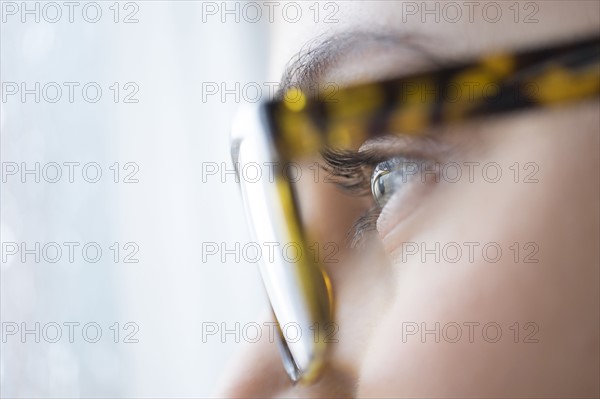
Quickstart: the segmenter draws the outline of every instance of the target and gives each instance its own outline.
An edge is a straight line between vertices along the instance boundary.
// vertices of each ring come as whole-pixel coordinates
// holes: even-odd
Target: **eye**
[[[408,183],[409,179],[415,174],[419,168],[417,162],[403,157],[396,157],[380,163],[376,165],[371,176],[371,192],[375,201],[380,208],[384,207],[394,193],[404,185]]]

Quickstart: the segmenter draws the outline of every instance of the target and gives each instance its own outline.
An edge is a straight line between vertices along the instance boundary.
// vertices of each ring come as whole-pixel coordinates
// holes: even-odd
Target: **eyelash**
[[[358,196],[366,196],[371,195],[370,182],[370,176],[377,164],[386,160],[382,155],[367,151],[363,152],[328,149],[322,152],[322,156],[325,163],[322,167],[328,174],[331,180],[339,187],[351,195]],[[362,244],[368,233],[375,230],[377,219],[382,211],[377,205],[373,205],[368,211],[356,220],[348,231],[346,237],[346,242],[349,247],[354,248]]]
[[[376,166],[381,163],[398,156],[407,158],[432,160],[433,156],[432,152],[438,150],[439,144],[435,137],[425,135],[420,137],[403,139],[396,138],[389,140],[391,145],[384,151],[374,146],[363,151],[358,151],[327,149],[321,153],[324,163],[322,167],[329,175],[336,185],[351,195],[358,196],[371,196],[371,176]],[[376,229],[376,222],[382,210],[378,205],[374,204],[367,212],[357,219],[347,233],[346,242],[352,248],[357,247],[363,243],[368,234]],[[402,148],[398,151],[398,141]]]
[[[333,178],[333,182],[348,193],[358,196],[364,196],[370,194],[370,175],[377,164],[385,161],[387,157],[368,151],[361,152],[344,150],[338,150],[328,149],[321,153],[325,163],[322,167]]]

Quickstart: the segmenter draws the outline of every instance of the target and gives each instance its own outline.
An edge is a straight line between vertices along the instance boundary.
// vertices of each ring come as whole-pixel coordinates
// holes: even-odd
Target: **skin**
[[[225,376],[216,397],[597,397],[599,390],[599,263],[599,182],[599,101],[594,100],[561,109],[530,111],[437,131],[445,150],[435,154],[441,162],[499,163],[505,178],[493,184],[478,176],[471,183],[466,177],[457,182],[419,183],[406,187],[388,202],[377,222],[377,236],[359,251],[345,250],[338,254],[339,263],[326,265],[336,294],[336,322],[339,328],[324,375],[312,386],[292,386],[281,366],[276,346],[268,342],[266,330],[260,343],[249,344]],[[458,23],[423,23],[416,17],[402,24],[402,2],[340,3],[339,23],[332,27],[306,22],[293,25],[280,21],[274,25],[272,69],[280,74],[286,61],[305,43],[320,35],[376,28],[400,35],[423,35],[435,54],[460,60],[493,49],[508,49],[553,42],[599,31],[600,23],[599,2],[538,2],[537,24],[516,24],[509,17],[494,25],[478,17],[473,24],[462,18]],[[302,191],[306,224],[315,226],[320,240],[343,243],[346,230],[370,204],[370,198],[349,198],[330,184],[306,185]],[[418,70],[421,60],[405,51],[392,52],[377,47],[354,54],[344,54],[322,75],[322,80],[347,84]],[[497,263],[487,261],[478,247],[472,261],[466,261],[466,248],[459,263],[417,255],[403,258],[403,244],[407,242],[423,243],[430,249],[437,243],[496,242],[504,252]],[[403,336],[409,322],[432,329],[436,322],[461,324],[463,336],[457,344],[443,338],[437,343],[433,334]],[[502,327],[502,338],[494,344],[483,339],[482,326],[493,321]],[[538,263],[523,263],[523,243],[536,243]],[[536,183],[522,183],[527,161],[537,164]],[[534,330],[523,328],[526,322],[535,323],[537,344],[522,342]],[[520,162],[520,182],[515,184],[510,166]],[[466,322],[480,323],[469,343]],[[516,241],[522,245],[517,263],[509,247]],[[509,328],[519,321],[519,343],[514,343],[514,331]]]

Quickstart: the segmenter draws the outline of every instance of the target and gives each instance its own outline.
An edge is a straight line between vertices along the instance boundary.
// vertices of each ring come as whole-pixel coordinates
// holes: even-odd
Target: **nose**
[[[273,397],[290,386],[287,376],[281,364],[275,341],[268,338],[267,323],[259,323],[262,329],[260,341],[254,342],[246,342],[243,349],[236,356],[222,377],[214,397],[225,398],[252,398],[259,397],[268,398]]]
[[[263,322],[258,322],[262,327],[261,339],[254,343],[247,342],[244,347],[236,357],[219,383],[219,387],[213,396],[217,398],[274,398],[291,397],[314,398],[339,397],[353,397],[356,377],[350,368],[334,361],[329,364],[320,379],[310,386],[294,385],[285,372],[281,361],[273,332],[268,327],[272,320],[263,317]]]

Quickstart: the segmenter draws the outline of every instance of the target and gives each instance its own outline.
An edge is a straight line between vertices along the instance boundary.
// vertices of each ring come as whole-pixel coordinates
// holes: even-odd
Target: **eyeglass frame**
[[[295,159],[318,155],[328,149],[357,150],[365,141],[383,135],[421,134],[437,126],[462,122],[481,117],[541,107],[550,107],[600,96],[600,37],[595,36],[565,44],[515,53],[494,53],[466,63],[408,76],[338,89],[335,85],[311,98],[296,87],[289,88],[282,98],[244,107],[233,121],[231,152],[237,172],[250,161],[262,168],[262,176],[275,176],[275,180],[252,182],[239,179],[244,206],[252,236],[264,252],[271,243],[294,243],[307,253],[306,232],[301,223],[295,184],[274,165],[283,165]],[[305,256],[293,262],[276,252],[273,257],[260,264],[260,271],[279,330],[278,343],[284,367],[292,382],[311,383],[318,378],[325,366],[328,347],[326,338],[307,332],[331,323],[334,318],[334,298],[331,283],[322,265]],[[482,86],[480,90],[449,101],[450,87],[466,84]],[[299,328],[299,339],[295,341],[286,336],[280,327],[291,323]],[[482,87],[495,87],[491,95]]]

